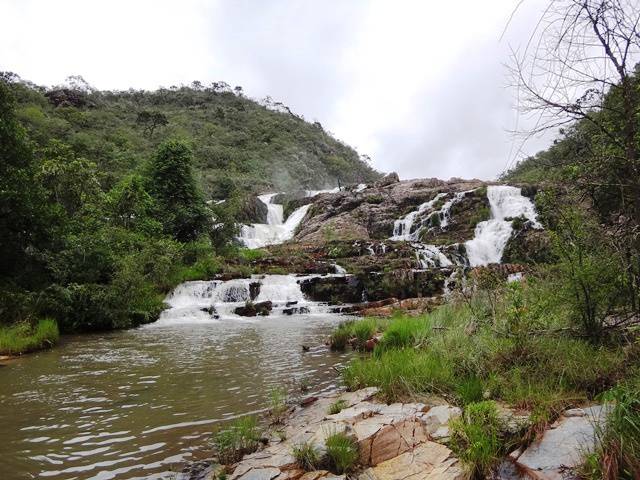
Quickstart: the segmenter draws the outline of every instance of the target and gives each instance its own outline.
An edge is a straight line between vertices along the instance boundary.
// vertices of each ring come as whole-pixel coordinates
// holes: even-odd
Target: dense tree
[[[14,112],[14,103],[11,92],[4,82],[0,81],[0,275],[6,280],[25,280],[29,273],[29,268],[36,260],[39,250],[48,244],[55,220],[51,211],[46,204],[43,192],[35,178],[35,166],[33,154],[27,143],[24,129],[19,125]]]
[[[165,126],[168,124],[168,120],[166,116],[162,113],[157,111],[149,111],[146,110],[139,112],[136,121],[138,125],[142,126],[144,133],[150,137],[152,137],[154,132],[157,127],[161,126]]]
[[[163,224],[165,232],[171,234],[176,240],[184,242],[195,240],[200,234],[205,233],[209,224],[209,215],[205,206],[203,196],[195,180],[192,164],[192,151],[186,143],[173,140],[161,145],[150,166],[148,188],[158,205],[159,217]]]

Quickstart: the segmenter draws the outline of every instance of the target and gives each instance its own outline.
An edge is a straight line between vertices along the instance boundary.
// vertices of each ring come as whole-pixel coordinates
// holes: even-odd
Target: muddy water
[[[210,455],[207,444],[213,430],[232,417],[264,409],[268,404],[268,390],[281,384],[296,392],[301,379],[306,379],[314,392],[335,388],[338,380],[334,367],[346,361],[346,356],[329,352],[322,344],[331,327],[344,318],[326,315],[266,318],[255,321],[229,320],[196,325],[151,326],[129,331],[66,338],[57,349],[25,357],[0,368],[0,477],[4,480],[32,478],[68,479],[171,478],[171,471],[179,471],[182,462]],[[302,352],[302,344],[312,346],[309,352]]]

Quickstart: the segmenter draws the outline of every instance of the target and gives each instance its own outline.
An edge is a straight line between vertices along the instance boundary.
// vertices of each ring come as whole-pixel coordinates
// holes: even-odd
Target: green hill
[[[379,176],[352,148],[337,140],[324,130],[320,123],[309,123],[282,104],[267,100],[261,104],[245,96],[239,87],[232,89],[222,81],[205,86],[196,81],[190,86],[163,88],[157,90],[95,91],[80,78],[73,78],[68,87],[44,88],[22,80],[12,74],[4,74],[5,79],[9,79],[17,101],[17,116],[37,145],[43,147],[53,138],[71,146],[76,156],[84,157],[97,164],[102,186],[108,189],[125,175],[142,167],[164,140],[177,138],[188,142],[193,150],[195,167],[207,197],[224,198],[235,188],[246,192],[272,189],[287,190],[303,188],[318,189],[342,184],[372,181]]]

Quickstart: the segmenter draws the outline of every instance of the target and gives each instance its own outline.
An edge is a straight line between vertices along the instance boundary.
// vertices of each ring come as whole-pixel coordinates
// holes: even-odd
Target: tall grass
[[[59,339],[59,332],[57,324],[53,319],[41,319],[34,325],[28,322],[22,322],[6,327],[0,327],[0,354],[11,355],[16,355],[46,348],[52,347]]]
[[[246,454],[254,452],[258,448],[260,435],[257,420],[255,416],[244,416],[236,419],[227,427],[214,434],[213,441],[220,462],[227,465],[237,462]]]

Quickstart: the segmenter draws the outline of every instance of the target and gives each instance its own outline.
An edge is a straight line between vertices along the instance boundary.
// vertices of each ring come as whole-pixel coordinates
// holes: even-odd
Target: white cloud
[[[514,127],[513,92],[506,88],[504,62],[508,61],[508,43],[517,46],[526,41],[546,0],[529,0],[520,7],[503,41],[498,41],[517,2],[509,0],[443,2],[403,1],[284,0],[269,2],[258,0],[135,0],[87,1],[73,0],[4,0],[0,5],[0,69],[11,70],[39,84],[58,84],[68,75],[79,74],[100,89],[153,88],[199,80],[206,82],[221,80],[244,86],[249,95],[260,98],[269,95],[286,103],[312,121],[318,120],[338,137],[373,157],[375,166],[382,170],[397,170],[403,178],[423,176],[493,178],[509,163],[513,142],[506,130]],[[547,142],[543,139],[530,144],[531,153]]]

